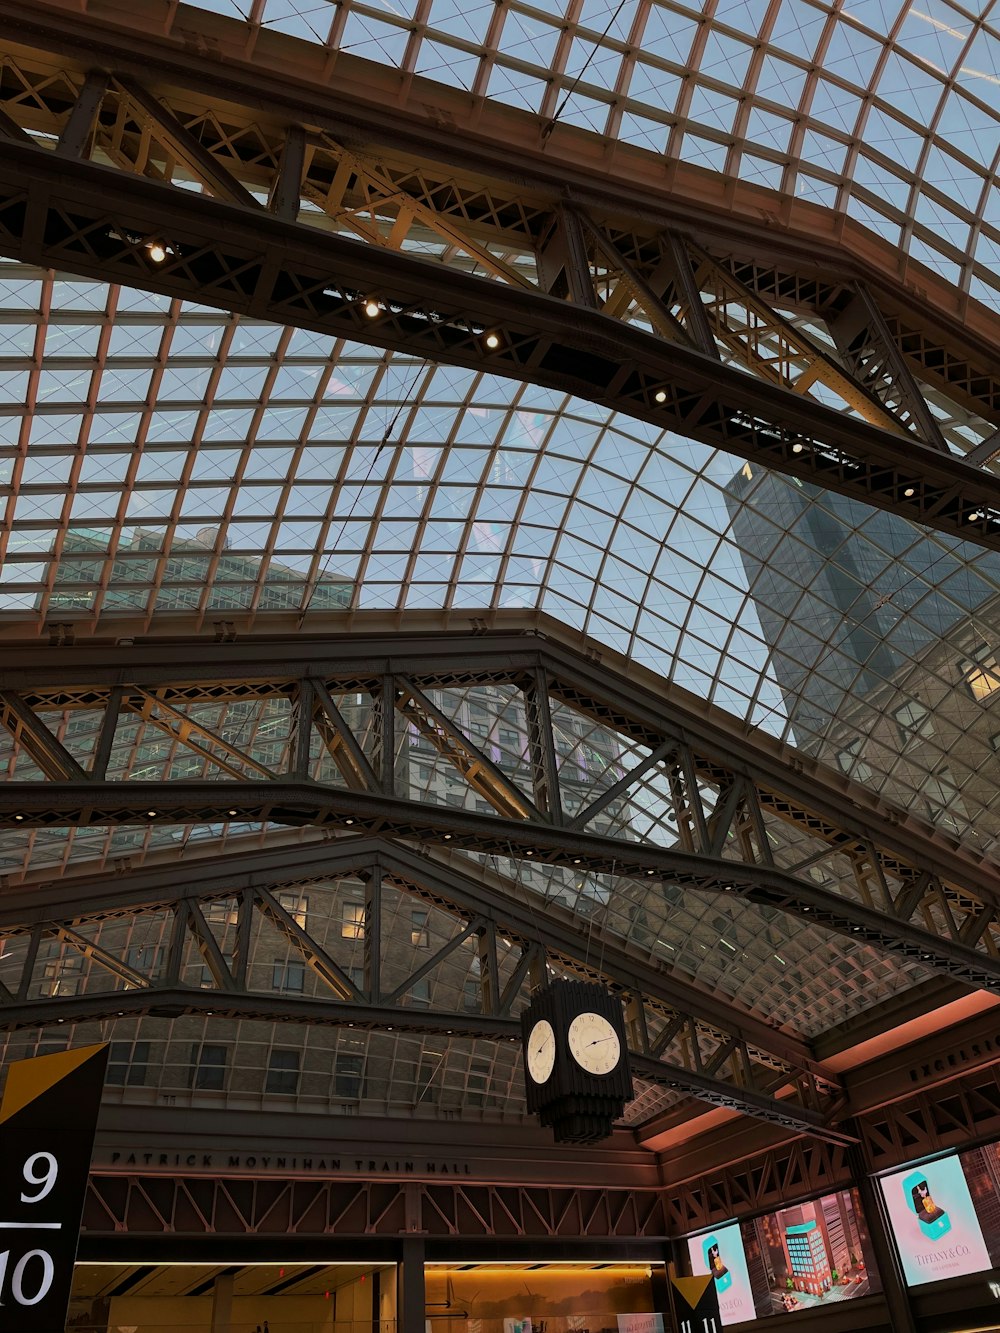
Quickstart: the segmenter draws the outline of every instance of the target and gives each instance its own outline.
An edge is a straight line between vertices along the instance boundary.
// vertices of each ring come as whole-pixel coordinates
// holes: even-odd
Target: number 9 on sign
[[[49,1152],[36,1152],[25,1161],[23,1173],[27,1185],[40,1187],[37,1193],[31,1194],[21,1191],[20,1202],[32,1204],[40,1202],[50,1193],[56,1182],[58,1174],[58,1164],[56,1158]],[[40,1175],[36,1169],[37,1164],[44,1164]]]

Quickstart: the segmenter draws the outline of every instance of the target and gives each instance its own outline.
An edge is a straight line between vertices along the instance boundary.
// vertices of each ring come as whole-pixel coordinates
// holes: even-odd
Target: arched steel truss
[[[453,853],[462,850],[613,875],[639,908],[669,893],[730,895],[842,934],[972,985],[997,989],[1000,873],[843,778],[739,728],[692,696],[537,636],[498,633],[315,638],[26,649],[19,667],[0,672],[0,721],[45,775],[41,782],[8,782],[0,790],[0,825],[9,827],[240,820],[317,827],[318,840],[209,861],[149,866],[116,876],[6,887],[0,935],[30,937],[19,983],[0,994],[0,1027],[129,1015],[198,1013],[516,1039],[515,1005],[549,965],[605,979],[626,1001],[637,1075],[689,1095],[840,1142],[841,1082],[813,1057],[809,1044],[623,944],[613,931]],[[457,945],[450,944],[388,992],[378,979],[379,893],[386,882],[458,917],[480,952],[481,1012],[474,1015],[406,1008],[402,995]],[[365,984],[355,983],[278,901],[273,888],[339,873],[359,874],[367,884]],[[555,708],[570,708],[635,746],[616,777],[571,817],[562,807],[551,717]],[[463,687],[516,690],[527,726],[527,768],[513,778],[432,699],[437,690]],[[291,720],[286,762],[269,767],[184,711],[205,701],[282,700]],[[207,765],[211,778],[151,781],[108,777],[107,765],[119,719],[140,718]],[[278,930],[324,984],[319,1000],[250,993],[246,984],[246,941],[258,914]],[[169,907],[174,923],[167,966],[155,979],[94,943],[81,923],[126,916],[152,904]],[[413,734],[486,804],[489,814],[420,798],[398,777],[396,758],[401,728]],[[587,831],[592,822],[652,779],[658,781],[677,825],[673,846]],[[69,998],[30,999],[38,943],[51,935],[90,958],[108,984]],[[82,709],[102,714],[88,768],[76,760],[49,722]],[[202,914],[205,900],[234,897],[238,921],[231,954],[224,957]],[[193,943],[212,978],[208,989],[190,990],[179,983],[181,953]],[[501,987],[497,936],[516,942],[519,962]],[[364,737],[341,702],[366,699]],[[328,763],[329,780],[315,780],[311,754]],[[818,885],[812,872],[823,868],[834,888]]]
[[[656,193],[623,203],[618,181],[556,168],[529,136],[515,173],[495,144],[403,117],[354,97],[281,91],[260,49],[246,68],[228,48],[222,76],[215,56],[237,29],[214,23],[210,41],[186,29],[169,40],[108,27],[58,4],[48,11],[5,0],[0,15],[15,38],[0,86],[0,250],[10,256],[568,391],[956,535],[1000,547],[1000,480],[982,468],[996,456],[1000,408],[995,346],[893,279],[886,255],[881,269],[804,235],[776,238],[772,229]],[[956,413],[973,432],[947,441],[940,420]],[[151,238],[163,240],[163,260],[151,259]],[[56,141],[54,151],[40,148],[34,134]]]

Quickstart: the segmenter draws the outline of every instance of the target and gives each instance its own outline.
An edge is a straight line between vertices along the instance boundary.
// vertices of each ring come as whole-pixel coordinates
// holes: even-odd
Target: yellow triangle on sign
[[[711,1275],[683,1277],[672,1277],[672,1283],[685,1299],[692,1310],[696,1308],[712,1279]]]
[[[103,1049],[103,1043],[59,1053],[32,1058],[16,1062],[10,1066],[0,1111],[0,1123],[7,1121],[26,1106],[49,1090],[62,1079]]]

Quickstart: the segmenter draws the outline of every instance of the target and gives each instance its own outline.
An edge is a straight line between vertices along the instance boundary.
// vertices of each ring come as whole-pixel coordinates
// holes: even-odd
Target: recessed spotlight
[[[490,350],[495,350],[500,346],[501,340],[499,335],[495,331],[491,331],[486,334],[484,341],[486,347]]]
[[[368,299],[364,306],[364,313],[370,318],[376,318],[381,312],[381,308],[378,302],[373,299]]]

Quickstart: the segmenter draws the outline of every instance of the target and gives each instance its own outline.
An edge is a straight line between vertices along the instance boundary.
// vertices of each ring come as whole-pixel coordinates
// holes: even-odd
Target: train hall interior
[[[994,6],[939,0],[0,0],[0,1065],[106,1044],[107,1069],[65,1329],[87,1333],[673,1333],[687,1328],[670,1279],[704,1276],[725,1326],[886,1333],[967,1333],[1000,1328],[1000,20]],[[31,1306],[29,1270],[2,1257],[0,1302]]]

